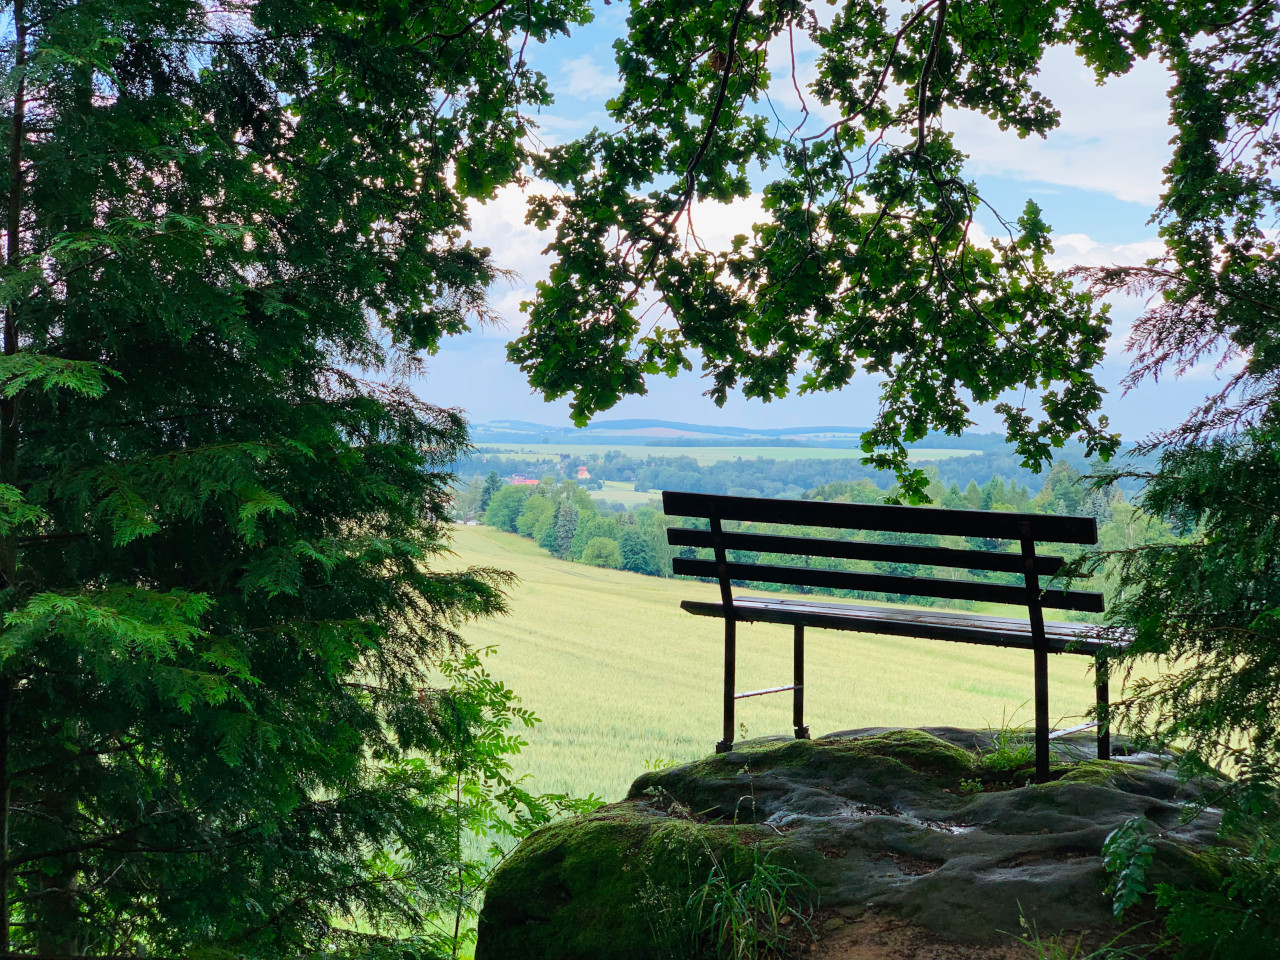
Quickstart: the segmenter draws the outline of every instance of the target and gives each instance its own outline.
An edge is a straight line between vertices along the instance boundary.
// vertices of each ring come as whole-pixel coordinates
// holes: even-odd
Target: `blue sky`
[[[1066,52],[1053,51],[1046,60],[1038,85],[1062,111],[1062,125],[1047,139],[1020,140],[979,115],[954,113],[946,118],[985,197],[1009,219],[1016,217],[1028,198],[1036,200],[1054,230],[1057,265],[1140,262],[1159,250],[1156,228],[1149,223],[1170,149],[1166,102],[1167,76],[1158,63],[1140,63],[1129,75],[1098,88],[1091,72]],[[524,198],[517,188],[506,188],[494,201],[473,207],[474,240],[491,248],[498,263],[520,274],[517,282],[494,287],[490,298],[503,317],[505,328],[485,328],[447,342],[428,364],[427,376],[416,385],[424,400],[464,409],[474,421],[511,417],[560,425],[568,422],[566,401],[548,403],[532,392],[519,370],[505,361],[505,344],[524,323],[519,307],[550,265],[541,252],[548,239],[524,223]],[[869,423],[876,409],[877,384],[863,375],[839,393],[787,398],[767,404],[733,396],[722,410],[701,394],[705,388],[696,372],[672,380],[652,379],[646,396],[627,399],[599,417],[644,417],[733,425],[790,426]],[[557,101],[540,118],[539,136],[548,143],[562,142],[608,121],[603,105],[617,85],[611,45],[624,27],[626,4],[602,6],[596,21],[567,38],[529,52],[530,61],[548,76]],[[1142,307],[1139,301],[1114,302],[1115,334],[1099,378],[1110,391],[1103,410],[1128,441],[1176,424],[1213,387],[1211,369],[1142,387],[1121,398],[1118,384],[1128,365],[1123,349],[1126,328]],[[700,206],[696,218],[703,237],[728,237],[748,230],[755,212],[746,200],[729,209]],[[998,419],[985,410],[973,411],[979,429],[998,429]],[[799,50],[799,72],[803,76],[810,58]],[[979,226],[995,233],[996,223],[979,220]]]

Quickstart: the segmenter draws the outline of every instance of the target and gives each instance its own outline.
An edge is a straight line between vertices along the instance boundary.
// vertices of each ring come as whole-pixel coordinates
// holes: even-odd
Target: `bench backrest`
[[[750,581],[793,586],[856,590],[899,595],[981,601],[1087,612],[1103,612],[1103,598],[1099,592],[1030,588],[1042,576],[1052,576],[1065,565],[1062,557],[1035,554],[1035,542],[1096,544],[1097,526],[1094,518],[1005,512],[752,498],[666,491],[662,500],[667,516],[708,519],[710,529],[669,528],[670,545],[712,549],[715,559],[674,558],[673,573],[718,579],[727,603],[730,581]],[[732,562],[727,551],[747,551],[791,556],[859,560],[1024,574],[1026,585],[835,570],[809,566]],[[725,531],[725,520],[878,532],[937,535],[1015,541],[1022,547],[1019,553],[905,544],[889,544],[815,537]]]

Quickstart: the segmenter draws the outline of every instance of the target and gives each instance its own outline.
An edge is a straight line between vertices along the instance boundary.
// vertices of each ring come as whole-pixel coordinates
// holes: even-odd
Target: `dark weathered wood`
[[[1109,664],[1102,652],[1095,654],[1095,685],[1098,722],[1097,754],[1099,759],[1110,759],[1111,753],[1109,723]]]
[[[1023,573],[1023,560],[1020,554],[991,551],[894,544],[886,544],[784,535],[725,532],[721,536],[725,549],[777,554],[926,565],[997,572]],[[713,536],[709,531],[684,528],[668,528],[668,543],[674,546],[709,548],[713,547]],[[1036,560],[1037,574],[1051,577],[1063,567],[1065,560],[1059,556],[1038,556]]]
[[[736,682],[736,626],[730,577],[728,572],[726,552],[721,541],[723,534],[721,522],[714,517],[710,522],[710,531],[722,601],[722,615],[724,619],[725,645],[724,656],[723,707],[722,739],[716,746],[716,753],[728,752],[734,739],[734,694]]]
[[[974,581],[850,572],[798,566],[753,564],[727,562],[722,572],[719,561],[674,558],[672,571],[678,575],[718,578],[726,571],[730,580],[849,590],[1019,605],[1027,605],[1026,588],[1014,585],[982,583]],[[1084,591],[1045,590],[1041,594],[1041,605],[1054,609],[1093,612],[1104,610],[1102,594]]]
[[[735,497],[674,491],[664,491],[663,496],[664,512],[670,516],[713,518],[725,520],[775,523],[888,532],[963,536],[1012,540],[1021,540],[1021,524],[1029,524],[1036,542],[1097,543],[1097,526],[1094,518],[904,506],[832,503],[812,501]]]
[[[796,739],[809,739],[809,730],[803,719],[804,699],[804,626],[797,623],[794,627],[793,665],[793,681],[794,685],[793,704],[793,723]]]
[[[1028,611],[1033,643],[1033,688],[1036,760],[1036,781],[1042,783],[1048,780],[1050,763],[1049,744],[1048,657],[1048,647],[1042,607],[1042,594],[1035,569],[1035,545],[1029,523],[1021,523],[1020,528],[1022,536],[1021,544]]]
[[[872,606],[863,604],[752,597],[736,597],[734,607],[736,621],[747,623],[767,623],[952,641],[1029,650],[1034,648],[1028,620],[936,610],[917,610],[896,606]],[[1050,653],[1091,655],[1116,645],[1089,637],[1090,624],[1045,622],[1046,638]],[[681,603],[682,609],[694,615],[720,618],[724,609],[718,602],[689,600]]]

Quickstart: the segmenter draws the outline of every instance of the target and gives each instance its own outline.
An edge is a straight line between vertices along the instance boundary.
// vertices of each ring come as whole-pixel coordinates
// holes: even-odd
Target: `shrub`
[[[528,498],[532,495],[532,488],[524,486],[503,486],[493,494],[484,515],[485,524],[507,532],[517,532],[517,522]]]
[[[616,569],[622,566],[623,558],[619,545],[617,541],[603,537],[597,537],[589,541],[583,551],[582,562],[591,565]]]

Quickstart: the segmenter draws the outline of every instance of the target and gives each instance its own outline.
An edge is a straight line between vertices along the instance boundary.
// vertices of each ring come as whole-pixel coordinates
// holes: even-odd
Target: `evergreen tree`
[[[1233,3],[1181,9],[1171,19],[1153,16],[1147,34],[1173,76],[1170,98],[1174,148],[1157,213],[1164,254],[1142,265],[1088,270],[1097,291],[1140,293],[1148,304],[1129,335],[1134,362],[1126,385],[1186,372],[1218,357],[1231,373],[1180,426],[1139,446],[1160,458],[1155,472],[1130,467],[1129,474],[1148,481],[1140,506],[1171,526],[1179,538],[1138,546],[1123,542],[1109,626],[1133,644],[1115,653],[1133,682],[1118,707],[1119,719],[1157,749],[1173,745],[1181,774],[1190,777],[1221,767],[1236,775],[1211,801],[1224,808],[1225,844],[1209,858],[1201,889],[1159,888],[1158,899],[1187,956],[1272,957],[1280,927],[1280,520],[1280,250],[1273,234],[1280,205],[1280,44],[1276,3]],[[1117,867],[1131,870],[1139,844],[1127,845],[1122,833],[1112,852]],[[1133,520],[1120,505],[1112,509],[1127,527]]]
[[[533,538],[541,548],[555,555],[557,543],[557,534],[561,517],[566,505],[560,500],[549,506],[549,508],[535,526],[532,532]]]
[[[653,576],[660,576],[662,572],[657,559],[647,537],[640,531],[630,526],[620,535],[619,546],[622,560],[621,569]]]
[[[524,162],[522,105],[546,102],[544,83],[513,51],[585,14],[577,3],[235,0],[211,6],[194,0],[9,0],[0,45],[4,228],[0,430],[0,952],[181,954],[205,946],[263,958],[385,942],[359,929],[414,929],[458,891],[448,827],[460,814],[445,789],[476,766],[504,778],[485,758],[495,700],[462,680],[441,691],[434,668],[459,648],[458,622],[503,609],[500,572],[439,570],[448,498],[445,472],[467,439],[458,414],[419,403],[405,386],[419,355],[485,312],[483,291],[497,273],[486,252],[460,240],[467,198],[486,198]]]
[[[573,540],[579,521],[579,511],[571,502],[565,502],[560,507],[554,523],[552,552],[559,557],[570,557]]]
[[[503,483],[496,470],[491,470],[486,478],[477,503],[477,511],[482,514],[486,511],[495,493],[503,487]]]

